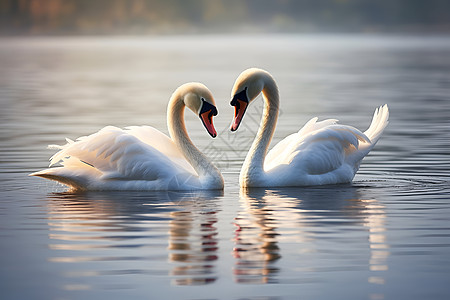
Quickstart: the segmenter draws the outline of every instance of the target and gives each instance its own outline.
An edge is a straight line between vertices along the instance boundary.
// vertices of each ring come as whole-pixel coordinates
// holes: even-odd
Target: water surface
[[[450,295],[450,194],[449,181],[450,159],[450,39],[445,37],[353,36],[208,36],[131,38],[2,38],[0,42],[0,167],[1,289],[5,299],[372,299],[448,299]],[[65,137],[74,138],[94,132],[105,126],[152,125],[167,134],[165,111],[168,99],[176,87],[188,81],[200,81],[207,85],[215,96],[219,112],[215,122],[220,136],[213,140],[207,134],[195,115],[186,113],[189,132],[193,140],[222,170],[226,183],[224,192],[94,192],[79,194],[66,193],[62,185],[26,175],[46,167],[53,151],[45,149],[47,144],[63,144]],[[229,105],[230,91],[236,77],[242,70],[254,66],[265,68],[273,74],[279,85],[281,96],[281,111],[274,142],[297,130],[312,117],[334,118],[364,130],[368,127],[375,107],[387,102],[391,111],[390,123],[376,147],[364,161],[352,184],[325,187],[239,190],[237,182],[240,167],[259,124],[262,100],[251,106],[239,131],[233,134],[227,130],[234,110]]]

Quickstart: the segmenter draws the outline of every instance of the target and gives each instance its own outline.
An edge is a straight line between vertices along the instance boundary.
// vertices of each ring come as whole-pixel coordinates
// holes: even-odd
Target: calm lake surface
[[[264,300],[305,299],[450,299],[450,37],[357,36],[194,36],[184,37],[0,38],[0,235],[0,288],[3,299],[237,299]],[[150,125],[166,133],[166,104],[174,89],[187,81],[200,81],[207,85],[215,96],[219,112],[215,120],[219,138],[211,139],[194,113],[186,112],[189,132],[195,144],[209,156],[223,172],[226,184],[224,192],[94,192],[72,195],[56,183],[26,175],[48,166],[48,159],[55,152],[45,148],[49,144],[64,144],[66,137],[73,139],[99,130],[104,126]],[[277,80],[281,95],[281,111],[274,142],[297,130],[312,117],[337,118],[343,123],[365,130],[369,125],[375,107],[387,103],[390,108],[390,123],[378,144],[364,161],[352,184],[326,187],[240,190],[238,184],[239,170],[258,126],[262,105],[262,99],[250,107],[239,132],[228,132],[234,109],[229,104],[231,88],[240,71],[253,66],[268,69]]]

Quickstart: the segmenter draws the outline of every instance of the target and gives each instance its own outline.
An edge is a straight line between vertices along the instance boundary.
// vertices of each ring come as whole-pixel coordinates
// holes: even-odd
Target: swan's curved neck
[[[205,184],[210,181],[221,181],[223,180],[220,172],[209,160],[192,142],[187,133],[184,118],[185,105],[183,100],[180,95],[173,95],[168,105],[167,114],[167,122],[170,136],[179,149],[184,155],[186,159],[192,166],[199,176],[199,179]]]
[[[265,175],[264,170],[264,162],[268,148],[273,136],[278,116],[279,106],[279,95],[277,86],[273,78],[269,75],[263,75],[264,86],[262,91],[265,104],[259,129],[251,147],[247,155],[241,170],[241,182],[246,178],[261,178]]]

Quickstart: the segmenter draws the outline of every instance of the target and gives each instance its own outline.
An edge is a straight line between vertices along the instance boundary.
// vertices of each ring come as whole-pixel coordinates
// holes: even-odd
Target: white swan
[[[217,134],[212,122],[212,118],[217,112],[212,94],[202,83],[187,83],[175,90],[168,104],[167,115],[167,123],[171,138],[151,126],[135,126],[124,129],[108,126],[91,135],[79,138],[75,141],[67,140],[67,144],[63,146],[49,146],[61,150],[50,158],[50,166],[61,161],[62,167],[51,168],[30,174],[57,181],[69,186],[74,190],[184,190],[207,189],[223,189],[224,183],[220,171],[194,146],[187,133],[184,121],[184,111],[185,105],[199,116],[209,134],[214,138]]]
[[[267,72],[260,69],[252,68],[242,72],[236,81],[232,90],[232,99],[230,104],[235,107],[235,116],[231,126],[232,131],[237,130],[249,104],[262,92],[264,97],[265,105],[259,130],[242,166],[239,179],[241,187],[271,187],[319,185],[343,183],[351,182],[359,167],[361,161],[375,145],[388,123],[389,112],[387,104],[376,110],[370,128],[363,133],[354,127],[336,124],[337,120],[332,119],[317,122],[318,118],[314,118],[307,122],[301,130],[288,136],[273,147],[271,151],[267,153],[268,147],[273,136],[278,116],[279,102],[278,88],[272,76]]]

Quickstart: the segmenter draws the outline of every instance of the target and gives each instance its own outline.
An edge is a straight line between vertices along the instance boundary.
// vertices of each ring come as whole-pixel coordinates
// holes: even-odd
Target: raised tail
[[[389,121],[388,122],[389,116],[389,110],[387,104],[386,104],[376,109],[370,126],[364,133],[370,140],[372,145],[372,147],[376,144],[387,125],[388,125]]]
[[[381,136],[384,130],[388,124],[389,112],[388,106],[386,104],[376,109],[370,126],[364,133],[366,137],[371,141],[369,142],[363,142],[359,144],[358,149],[349,155],[348,155],[346,159],[349,164],[355,166],[355,171],[359,168],[360,161],[371,151]]]

